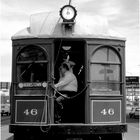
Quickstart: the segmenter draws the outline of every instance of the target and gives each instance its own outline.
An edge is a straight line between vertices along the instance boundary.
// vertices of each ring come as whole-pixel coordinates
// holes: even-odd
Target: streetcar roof
[[[78,14],[75,20],[74,28],[73,33],[67,36],[64,34],[62,26],[63,21],[62,20],[60,17],[59,12],[49,12],[47,13],[40,13],[31,15],[30,22],[30,27],[28,27],[18,32],[14,35],[13,34],[12,39],[16,39],[33,38],[76,38],[97,38],[110,39],[125,40],[125,37],[114,31],[110,29],[106,18],[104,17],[98,16],[96,15],[92,16],[81,13],[78,12]]]

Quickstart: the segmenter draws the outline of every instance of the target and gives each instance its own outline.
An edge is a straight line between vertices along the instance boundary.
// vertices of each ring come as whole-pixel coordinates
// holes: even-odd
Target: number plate
[[[16,113],[15,117],[16,117],[15,119],[16,123],[39,123],[44,122],[44,123],[46,122],[47,106],[47,102],[42,100],[17,100],[16,103]]]
[[[121,101],[119,100],[91,100],[91,123],[114,123],[121,122]]]

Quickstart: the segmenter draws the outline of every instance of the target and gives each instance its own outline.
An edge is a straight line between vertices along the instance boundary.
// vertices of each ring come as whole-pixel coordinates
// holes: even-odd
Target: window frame
[[[89,75],[90,75],[89,77],[90,83],[90,95],[97,96],[118,96],[122,95],[121,91],[122,85],[122,79],[121,81],[122,74],[121,76],[122,72],[122,64],[121,57],[119,53],[114,47],[105,45],[103,46],[101,46],[95,49],[91,54],[90,60],[89,71],[90,69]],[[91,77],[91,72],[92,70],[91,65],[95,65],[93,64],[99,65],[97,64],[102,65],[115,65],[119,67],[119,71],[118,75],[119,77],[119,81],[113,82],[109,80],[110,81],[100,80],[93,80]],[[120,62],[106,61],[102,62],[94,60],[94,61],[92,60],[97,51],[103,49],[103,48],[114,51],[114,52],[116,55],[119,61]],[[112,90],[111,92],[107,91],[96,91],[98,90],[92,91],[92,86],[91,84],[95,84],[93,83],[97,83],[100,84],[98,83],[111,84],[119,84],[115,86],[119,86],[119,90]],[[110,54],[107,54],[107,57],[109,57],[108,55]]]
[[[22,83],[24,84],[25,83],[31,83],[36,84],[41,83],[43,84],[45,82],[47,83],[49,79],[48,74],[49,66],[48,61],[49,63],[49,57],[48,53],[46,49],[38,45],[31,45],[33,44],[25,46],[18,52],[16,59],[16,82],[17,80],[16,85],[16,90],[17,90],[15,94],[17,96],[42,96],[46,93],[42,93],[45,88],[43,86],[41,87],[26,87],[20,88],[18,84]],[[32,82],[29,81],[23,82],[22,81],[21,79],[18,79],[18,68],[23,65],[29,65],[33,63],[36,64],[43,64],[47,66],[45,66],[47,71],[46,78],[46,80],[44,81]],[[29,60],[19,60],[19,57],[21,53],[26,52],[29,47],[32,49],[33,48],[34,48],[42,52],[44,53],[42,54],[46,57],[45,58],[44,60],[30,60],[30,57]],[[24,95],[23,91],[27,91],[27,93],[31,90],[35,90],[33,91],[37,90],[40,91],[40,94],[26,94]],[[22,93],[20,94],[17,93],[20,92],[21,89]]]

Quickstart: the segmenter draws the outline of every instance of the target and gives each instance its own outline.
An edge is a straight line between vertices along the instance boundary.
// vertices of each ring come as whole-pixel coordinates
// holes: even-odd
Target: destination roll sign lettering
[[[47,87],[47,83],[46,82],[40,83],[41,82],[37,83],[19,83],[18,86],[20,88],[30,88],[34,87],[38,88],[39,87],[43,87],[43,88]]]

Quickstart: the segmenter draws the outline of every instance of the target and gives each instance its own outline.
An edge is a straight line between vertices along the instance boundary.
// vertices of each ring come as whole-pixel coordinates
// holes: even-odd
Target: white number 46
[[[114,115],[114,113],[115,113],[113,108],[108,108],[110,109],[103,109],[101,112],[101,114],[106,115]]]
[[[31,115],[35,116],[36,115],[38,114],[37,109],[30,109],[32,110],[26,109],[24,112],[24,113],[26,116]]]

